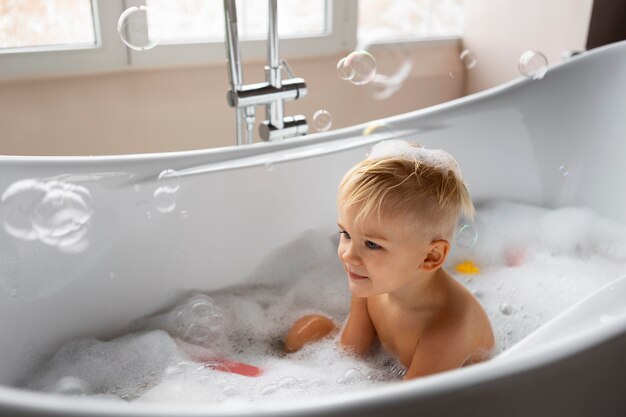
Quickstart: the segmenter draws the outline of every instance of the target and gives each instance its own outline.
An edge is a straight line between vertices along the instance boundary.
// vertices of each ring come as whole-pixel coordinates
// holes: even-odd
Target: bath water
[[[292,354],[283,354],[281,340],[290,325],[302,315],[314,313],[325,314],[341,325],[347,316],[350,298],[345,275],[335,253],[339,235],[328,236],[312,232],[276,251],[258,270],[250,285],[208,294],[193,294],[172,311],[136,321],[127,335],[108,341],[86,338],[69,341],[23,385],[29,389],[67,395],[87,395],[119,401],[162,402],[186,404],[201,403],[256,402],[333,394],[385,384],[400,383],[403,369],[379,346],[365,359],[354,358],[337,348],[339,333]],[[498,352],[508,348],[572,304],[626,272],[626,227],[600,217],[588,209],[571,207],[553,210],[509,202],[490,202],[479,207],[473,228],[476,238],[454,246],[445,268],[478,298],[491,320],[496,335]],[[263,372],[253,377],[225,371],[214,365],[223,359],[253,365]],[[196,361],[180,347],[180,340],[200,346],[216,358],[217,362]],[[470,262],[478,273],[464,274],[457,271],[457,265]]]

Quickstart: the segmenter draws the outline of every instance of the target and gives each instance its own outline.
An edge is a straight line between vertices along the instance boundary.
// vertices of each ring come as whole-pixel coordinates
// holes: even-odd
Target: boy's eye
[[[370,241],[366,241],[365,243],[368,248],[371,249],[378,249],[382,247],[375,243]]]
[[[342,234],[345,239],[350,239],[350,234],[349,236],[348,232],[344,231],[340,231],[339,233],[341,236]]]

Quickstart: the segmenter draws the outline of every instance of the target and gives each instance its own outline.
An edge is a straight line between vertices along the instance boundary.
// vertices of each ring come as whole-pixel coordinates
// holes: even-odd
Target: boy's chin
[[[349,288],[353,296],[360,298],[368,297],[374,295],[373,291],[372,291],[370,282],[355,282],[351,280],[349,283]],[[368,279],[363,281],[369,281]]]

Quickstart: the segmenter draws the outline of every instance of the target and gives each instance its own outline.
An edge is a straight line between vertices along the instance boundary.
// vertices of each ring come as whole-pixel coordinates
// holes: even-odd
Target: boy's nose
[[[346,245],[339,253],[341,260],[345,263],[355,265],[359,265],[362,263],[361,259],[354,249],[352,245]]]

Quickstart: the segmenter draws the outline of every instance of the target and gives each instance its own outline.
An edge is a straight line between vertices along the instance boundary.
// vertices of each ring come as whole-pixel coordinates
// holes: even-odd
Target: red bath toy
[[[232,373],[244,376],[252,377],[256,377],[262,374],[262,369],[258,367],[220,357],[216,353],[209,349],[204,347],[188,343],[176,337],[175,342],[190,359],[196,362],[204,363],[205,367],[219,371]]]

